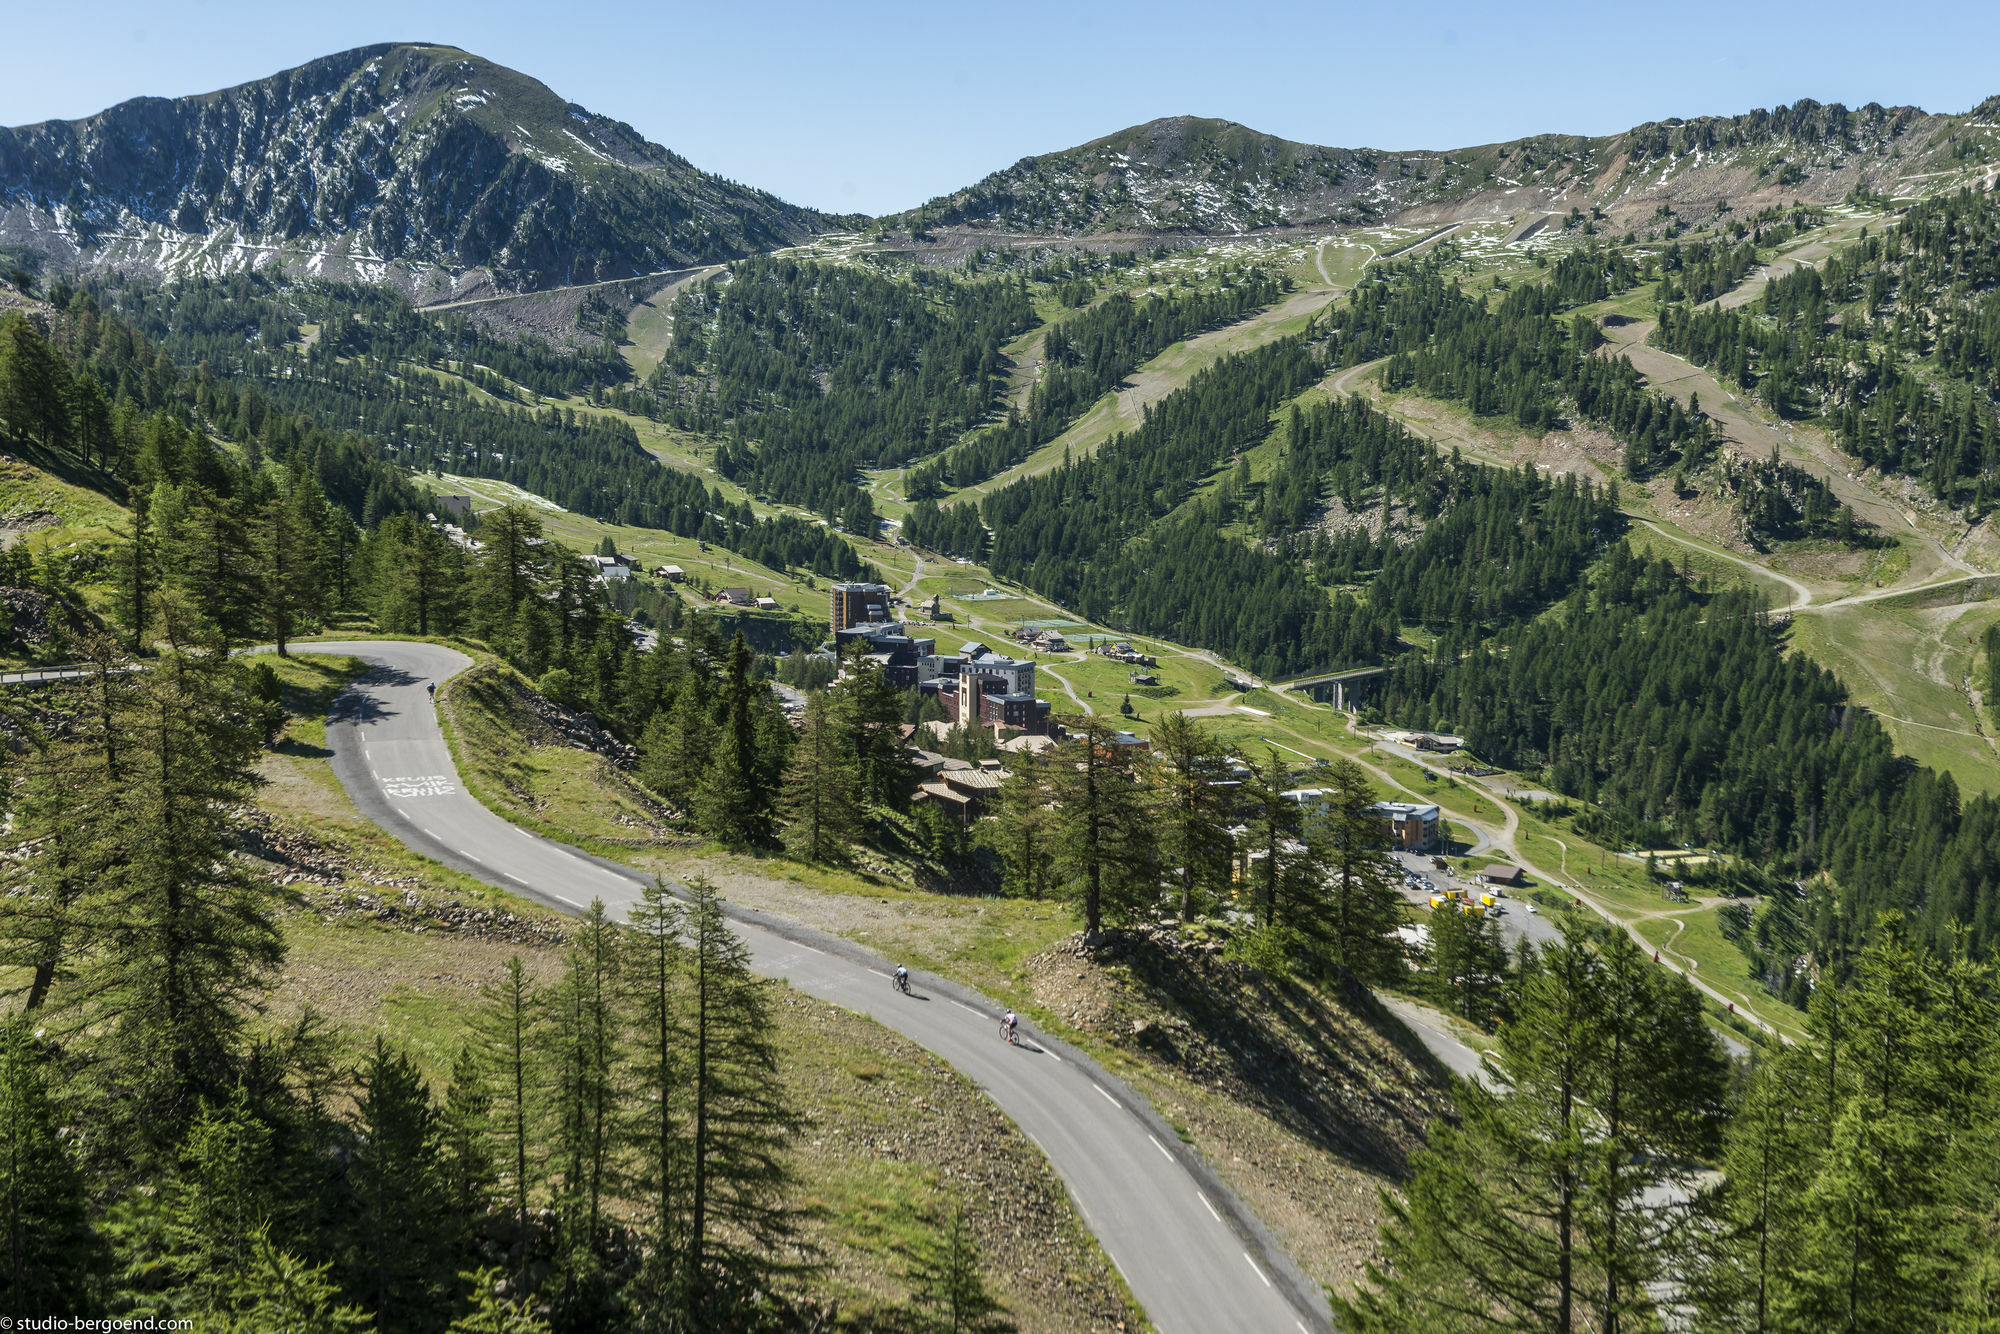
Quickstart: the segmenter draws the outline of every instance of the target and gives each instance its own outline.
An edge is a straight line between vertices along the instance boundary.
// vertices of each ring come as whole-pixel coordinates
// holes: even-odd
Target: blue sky
[[[2000,5],[1684,4],[1308,4],[1285,0],[1051,4],[705,3],[437,3],[349,0],[333,5],[96,1],[81,22],[74,6],[14,0],[0,53],[0,125],[85,115],[129,96],[190,94],[246,81],[333,51],[385,40],[445,41],[535,76],[569,99],[625,121],[704,168],[825,209],[883,212],[912,205],[1033,153],[1058,149],[1158,116],[1186,113],[1225,117],[1289,138],[1345,146],[1450,148],[1543,132],[1606,133],[1667,116],[1735,112],[1808,98],[1962,111],[2000,89]]]

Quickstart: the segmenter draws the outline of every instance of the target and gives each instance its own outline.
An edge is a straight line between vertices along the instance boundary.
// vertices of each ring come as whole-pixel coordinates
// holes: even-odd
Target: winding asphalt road
[[[1009,1047],[996,1036],[1000,1008],[979,994],[930,977],[913,977],[913,996],[898,996],[888,983],[889,963],[843,940],[772,915],[731,908],[757,972],[889,1026],[941,1057],[976,1083],[1040,1147],[1066,1183],[1075,1205],[1161,1334],[1218,1334],[1225,1331],[1325,1334],[1333,1329],[1325,1299],[1248,1211],[1142,1099],[1081,1052],[1024,1026],[1021,1044]],[[472,665],[464,654],[422,641],[295,644],[294,651],[353,655],[373,668],[339,697],[326,729],[334,769],[358,810],[413,850],[494,885],[576,912],[598,898],[620,917],[637,901],[646,876],[528,833],[495,815],[464,790],[425,688]]]

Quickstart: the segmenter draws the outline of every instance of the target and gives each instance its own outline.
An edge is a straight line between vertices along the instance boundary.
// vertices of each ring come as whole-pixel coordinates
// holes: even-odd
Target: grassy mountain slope
[[[826,216],[706,173],[624,125],[566,101],[534,79],[445,45],[376,45],[341,53],[235,88],[177,99],[137,98],[78,121],[50,121],[0,132],[0,242],[32,247],[58,263],[136,272],[209,272],[276,265],[322,277],[387,281],[433,299],[494,289],[521,290],[610,279],[706,262],[794,242],[831,226]]]

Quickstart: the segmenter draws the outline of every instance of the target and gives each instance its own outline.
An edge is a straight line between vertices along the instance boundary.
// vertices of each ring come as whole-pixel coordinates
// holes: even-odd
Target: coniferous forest
[[[1989,192],[1960,191],[1914,204],[1892,229],[1863,238],[1818,267],[1801,267],[1768,283],[1757,302],[1730,310],[1677,301],[1663,309],[1655,342],[1708,368],[1785,417],[1823,416],[1848,451],[1871,466],[1921,479],[1934,497],[1983,515],[1995,500],[2000,451],[1989,401],[1996,342],[1994,235],[2000,228],[2000,206]],[[1935,366],[1934,376],[1909,364],[1920,357]]]
[[[1820,172],[1986,161],[2000,102],[1914,136],[1915,110],[1817,106],[1641,127],[1616,143],[1551,136],[1442,155],[1321,150],[1190,117],[1037,159],[909,215],[816,221],[774,253],[596,283],[528,316],[442,305],[284,265],[159,277],[0,247],[0,591],[0,660],[57,670],[0,692],[0,1317],[172,1322],[219,1334],[1007,1334],[1010,1294],[1067,1292],[1095,1265],[1111,1298],[1064,1328],[1126,1327],[1132,1301],[1080,1195],[987,1214],[1005,1099],[935,1061],[931,1092],[806,1043],[876,1053],[885,1029],[792,1007],[811,977],[759,977],[736,923],[786,915],[901,955],[964,995],[1028,1017],[1024,1062],[1082,1052],[1080,1067],[1168,1161],[1243,1209],[1293,1209],[1259,1246],[1318,1246],[1308,1294],[1356,1334],[1893,1334],[2000,1330],[2000,794],[1897,749],[1906,725],[1986,742],[2000,702],[1985,524],[2000,499],[2000,188],[1783,202]],[[405,901],[268,870],[288,810],[346,852],[394,841],[343,796],[328,708],[359,664],[297,656],[310,638],[449,642],[474,662],[435,695],[466,794],[519,827],[655,877],[630,911],[541,912],[398,845],[403,866],[524,910],[468,981]],[[843,644],[823,620],[830,580],[880,581],[914,636],[1034,658],[1048,734],[957,713],[982,682],[962,661],[912,668],[907,640]],[[379,1011],[325,1013],[304,978],[365,899],[397,946],[457,993],[392,990]],[[1951,727],[1899,716],[1863,651],[1800,618],[1828,610],[1899,617]],[[619,559],[627,528],[768,566],[791,609]],[[1656,367],[1660,352],[1704,368],[1793,435],[1754,453]],[[1470,219],[1444,187],[1571,189],[1608,171],[1589,211]],[[908,1126],[943,1145],[948,1096],[992,1115],[912,1202]],[[1057,1239],[1063,1272],[1006,1275],[972,1217]],[[1759,198],[1689,202],[1658,187],[1722,148]],[[1383,799],[1439,806],[1436,844],[1386,857]],[[1170,202],[1142,232],[990,233],[984,220],[1131,219]],[[1126,172],[1173,142],[1200,144],[1189,187]],[[94,191],[29,204],[89,245]],[[1313,1237],[1327,1180],[1339,1182],[1339,1283]],[[455,477],[518,487],[515,504],[442,495]],[[1747,563],[1798,593],[1782,613],[1738,577]],[[1621,357],[1604,332],[1652,318],[1651,351]],[[543,167],[599,189],[609,159]],[[838,1191],[810,1172],[837,1152],[857,1158]],[[1879,499],[1902,511],[1910,533],[1864,524]],[[793,1077],[821,1058],[855,1094]]]
[[[1025,413],[1011,409],[1006,423],[978,435],[913,471],[905,490],[911,500],[929,500],[996,475],[1056,438],[1103,394],[1117,386],[1141,364],[1177,341],[1276,302],[1286,289],[1285,281],[1253,272],[1217,291],[1151,298],[1141,304],[1120,290],[1049,332],[1042,346],[1045,369],[1029,394]]]

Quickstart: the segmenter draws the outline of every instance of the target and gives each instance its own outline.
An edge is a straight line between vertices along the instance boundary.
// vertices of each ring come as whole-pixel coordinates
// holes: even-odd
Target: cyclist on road
[[[907,966],[899,964],[896,969],[893,980],[894,987],[899,991],[905,994],[909,994],[909,976]]]
[[[427,695],[434,700],[436,693],[436,682],[427,682],[426,687]]]
[[[1013,1045],[1016,1041],[1017,1015],[1010,1009],[1006,1013],[1001,1025],[1001,1035],[1005,1041]]]

